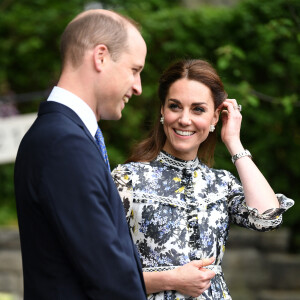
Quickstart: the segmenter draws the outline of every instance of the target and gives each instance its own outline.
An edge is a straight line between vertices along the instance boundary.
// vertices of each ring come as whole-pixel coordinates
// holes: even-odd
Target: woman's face
[[[219,114],[214,108],[214,104],[210,89],[205,85],[200,82],[183,78],[173,83],[170,88],[164,105],[161,109],[161,112],[164,117],[164,123],[163,127],[166,135],[166,143],[162,149],[174,156],[184,160],[193,160],[197,155],[198,149],[201,143],[208,137],[210,125],[214,125],[218,122]]]

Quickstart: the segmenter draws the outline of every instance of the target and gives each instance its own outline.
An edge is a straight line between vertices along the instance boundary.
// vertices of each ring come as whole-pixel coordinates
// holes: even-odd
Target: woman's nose
[[[179,122],[182,126],[186,126],[191,125],[191,121],[189,113],[184,113],[180,116],[179,121]]]

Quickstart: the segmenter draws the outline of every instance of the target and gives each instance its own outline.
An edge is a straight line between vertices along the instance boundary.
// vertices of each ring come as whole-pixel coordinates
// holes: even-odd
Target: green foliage
[[[157,96],[157,85],[159,76],[166,66],[176,59],[185,58],[201,58],[209,61],[215,66],[224,82],[229,98],[236,98],[243,106],[243,126],[241,135],[244,146],[252,152],[255,161],[271,184],[275,191],[283,193],[296,200],[296,205],[285,216],[285,224],[295,229],[299,226],[299,208],[300,191],[297,187],[300,176],[299,156],[300,150],[300,120],[298,116],[300,108],[300,4],[299,0],[245,0],[232,7],[222,7],[200,6],[196,9],[190,9],[180,6],[180,1],[155,0],[137,1],[106,0],[101,2],[105,8],[114,8],[138,21],[142,27],[142,33],[148,45],[148,52],[145,69],[142,74],[143,94],[138,97],[133,97],[127,105],[119,122],[100,121],[105,137],[112,167],[125,160],[134,143],[144,137],[157,115],[159,104]],[[21,1],[14,1],[5,0],[0,6],[0,94],[28,92],[45,89],[52,86],[59,76],[60,64],[58,48],[60,35],[68,21],[89,2],[74,0],[66,2],[41,0]],[[226,148],[219,142],[216,153],[216,167],[236,172]],[[1,187],[9,184],[7,178],[1,181],[0,202],[7,206],[8,199],[13,199],[12,187]],[[33,103],[18,105],[22,112],[36,111],[38,100]],[[0,174],[5,173],[10,166],[0,166]],[[300,238],[294,238],[294,247],[300,247]]]
[[[63,2],[57,1],[35,0],[29,1],[6,1],[1,4],[0,9],[0,63],[1,67],[0,76],[1,81],[0,90],[1,94],[11,91],[17,93],[46,88],[54,82],[58,77],[60,69],[59,54],[58,50],[59,40],[63,28],[72,17],[81,10],[80,0],[73,0],[73,5],[67,5]]]
[[[7,165],[2,165],[0,168],[0,180],[1,184],[0,197],[0,225],[11,225],[16,224],[16,211],[14,199],[14,194],[13,175],[14,165],[12,164],[5,164]]]
[[[177,6],[181,3],[180,2],[179,0],[173,0],[170,4],[170,1],[166,0],[152,0],[144,1],[128,0],[124,1],[118,0],[102,0],[101,3],[104,8],[109,9],[113,8],[114,10],[121,11],[133,11],[131,10],[140,11],[157,11],[163,9],[167,9],[171,7]]]

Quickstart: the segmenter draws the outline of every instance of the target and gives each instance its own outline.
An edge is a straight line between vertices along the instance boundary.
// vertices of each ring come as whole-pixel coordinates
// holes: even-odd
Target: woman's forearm
[[[163,271],[161,272],[143,272],[143,273],[146,289],[147,294],[150,294],[168,290],[170,290],[174,289],[174,284],[173,280],[172,271]]]
[[[279,207],[279,203],[275,194],[273,190],[261,172],[257,167],[250,157],[245,156],[236,160],[235,165],[237,169],[244,191],[246,202],[249,207],[256,208],[260,214],[271,208],[275,208]],[[241,143],[230,149],[231,155],[234,155],[244,150],[244,149]]]
[[[203,267],[210,265],[214,262],[214,258],[213,257],[200,260],[192,261],[180,267],[176,268],[172,270],[159,272],[145,272],[143,273],[146,289],[147,294],[150,294],[170,290],[175,290],[185,295],[188,295],[193,297],[197,297],[205,291],[210,285],[210,280],[215,276],[214,272]]]

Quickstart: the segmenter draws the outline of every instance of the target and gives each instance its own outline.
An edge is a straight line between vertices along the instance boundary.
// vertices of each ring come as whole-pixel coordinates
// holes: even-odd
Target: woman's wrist
[[[174,280],[176,280],[176,275],[173,269],[168,271],[154,272],[143,272],[144,279],[146,287],[146,290],[148,294],[159,292],[167,290],[173,290],[175,289],[175,285]]]
[[[176,269],[171,270],[167,271],[166,272],[166,279],[167,279],[165,283],[166,289],[167,290],[175,290],[176,288],[176,283],[175,283],[177,279],[177,274]]]
[[[237,153],[238,154],[233,155],[231,159],[233,164],[235,164],[237,160],[244,157],[248,157],[252,159],[252,156],[250,152],[248,151],[250,150],[246,150],[246,149],[242,151]]]
[[[241,142],[239,141],[235,141],[237,142],[233,142],[229,144],[225,144],[225,145],[227,148],[231,156],[235,156],[234,155],[241,152],[245,150]]]

